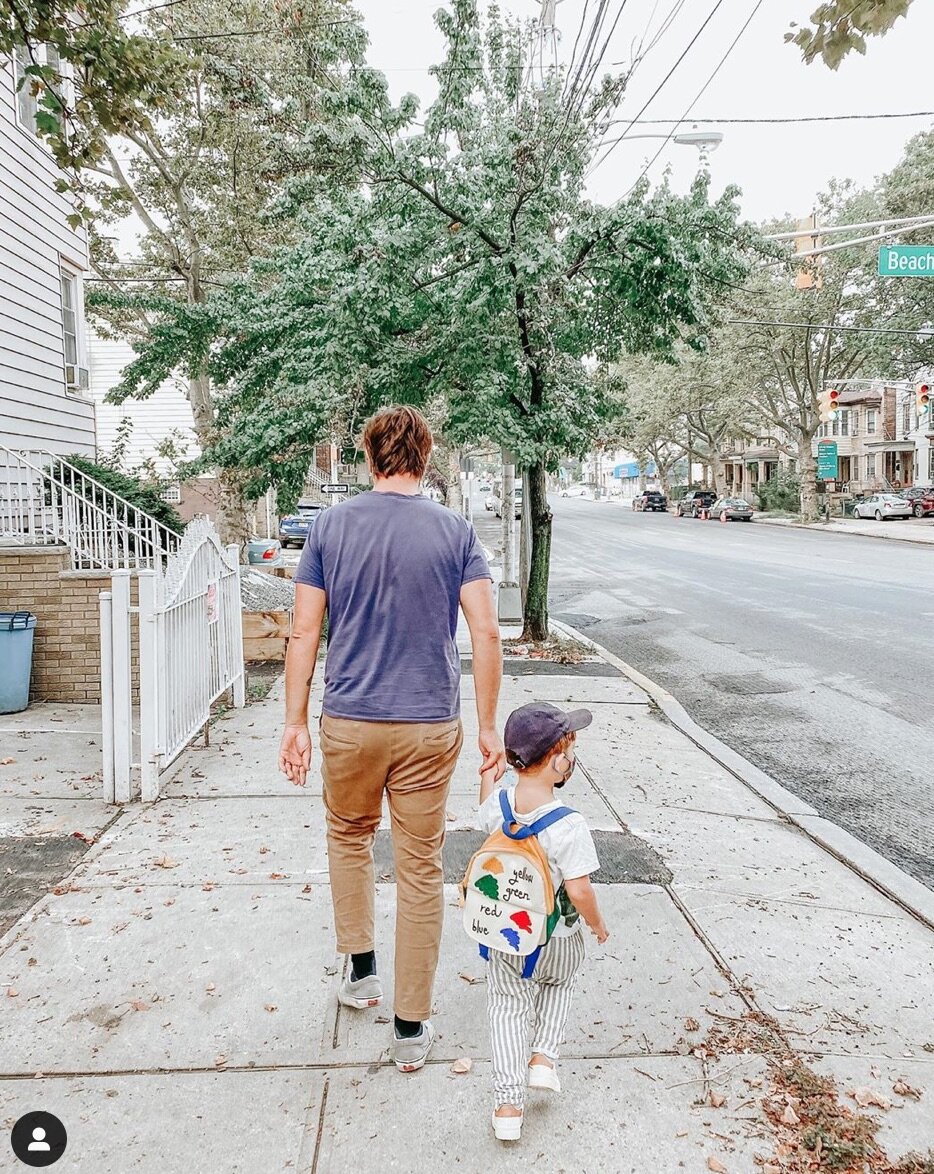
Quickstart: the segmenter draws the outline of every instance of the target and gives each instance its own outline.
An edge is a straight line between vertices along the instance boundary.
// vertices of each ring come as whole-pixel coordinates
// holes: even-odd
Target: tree
[[[809,63],[820,57],[828,67],[835,70],[850,52],[865,54],[867,37],[884,35],[898,19],[905,16],[914,0],[847,0],[826,0],[811,14],[809,26],[786,33],[786,39],[801,48],[803,59]]]
[[[73,172],[96,164],[105,156],[108,135],[143,132],[166,109],[183,86],[185,58],[169,40],[153,38],[131,29],[122,0],[0,0],[0,58],[14,54],[22,68],[21,84],[30,88],[37,100],[36,130],[44,137],[61,168]]]
[[[642,182],[612,207],[596,206],[585,197],[585,175],[625,81],[548,76],[534,90],[525,84],[521,30],[494,16],[482,27],[474,0],[457,0],[436,18],[448,41],[447,54],[438,69],[439,95],[418,127],[414,99],[394,107],[374,75],[356,113],[367,144],[363,188],[335,190],[295,205],[303,237],[192,312],[164,313],[131,379],[152,378],[173,363],[201,355],[225,394],[219,406],[223,437],[212,448],[213,459],[246,471],[251,485],[292,486],[311,445],[337,416],[350,437],[370,409],[389,400],[426,404],[442,397],[447,409],[441,432],[454,445],[486,439],[515,451],[531,506],[531,571],[525,605],[525,636],[540,640],[548,635],[547,593],[551,534],[545,475],[565,457],[585,454],[605,419],[616,411],[600,371],[627,349],[666,356],[678,345],[702,349],[711,328],[715,295],[745,273],[743,250],[755,234],[738,226],[733,191],[711,204],[704,176],[685,197]],[[219,340],[208,355],[203,339]]]
[[[154,318],[176,310],[197,325],[198,344],[190,348],[184,368],[195,433],[203,450],[210,450],[218,435],[216,392],[205,361],[212,344],[210,317],[197,314],[210,295],[248,269],[251,260],[297,239],[297,223],[280,208],[294,189],[307,198],[329,182],[356,181],[353,136],[341,136],[347,65],[362,58],[364,35],[342,0],[312,0],[308,3],[267,5],[257,0],[179,0],[147,10],[139,19],[151,42],[176,41],[184,65],[183,82],[156,120],[139,119],[102,143],[100,162],[82,168],[74,186],[94,213],[90,251],[98,287],[88,304],[104,332],[134,341],[150,340]],[[221,468],[217,523],[226,542],[246,539],[248,486],[232,467]],[[117,256],[112,235],[127,218],[141,228],[137,255],[127,259]],[[111,398],[117,401],[154,392],[157,381],[128,378]]]

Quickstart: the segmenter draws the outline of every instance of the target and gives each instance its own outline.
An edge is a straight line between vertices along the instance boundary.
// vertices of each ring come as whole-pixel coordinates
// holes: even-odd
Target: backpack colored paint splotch
[[[574,812],[568,807],[555,808],[528,826],[516,823],[505,788],[498,794],[504,822],[487,839],[470,861],[461,886],[463,901],[463,925],[467,934],[479,943],[481,956],[487,959],[490,950],[525,958],[523,977],[531,977],[541,948],[550,937],[561,915],[547,858],[538,840],[539,833]]]

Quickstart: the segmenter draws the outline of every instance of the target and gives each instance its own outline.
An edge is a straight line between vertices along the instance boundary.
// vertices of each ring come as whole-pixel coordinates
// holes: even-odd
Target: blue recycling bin
[[[16,713],[28,708],[34,633],[37,622],[36,616],[28,612],[0,612],[0,714]]]

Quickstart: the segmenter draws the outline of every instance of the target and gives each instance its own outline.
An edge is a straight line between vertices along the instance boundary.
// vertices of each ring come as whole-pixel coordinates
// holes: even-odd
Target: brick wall
[[[99,702],[100,696],[99,592],[109,588],[110,578],[106,573],[71,572],[68,552],[59,547],[0,548],[0,611],[32,611],[37,617],[30,699],[66,702]],[[135,603],[136,582],[132,588]]]

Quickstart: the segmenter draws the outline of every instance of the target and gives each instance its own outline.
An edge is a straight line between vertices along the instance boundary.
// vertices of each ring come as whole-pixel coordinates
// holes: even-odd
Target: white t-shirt
[[[538,834],[538,841],[548,860],[555,892],[566,879],[578,879],[598,870],[600,866],[592,836],[584,818],[579,812],[573,811]],[[481,830],[489,834],[501,827],[503,820],[500,798],[501,791],[505,790],[517,824],[531,824],[552,810],[567,805],[558,800],[545,804],[530,812],[515,812],[515,783],[509,786],[496,788],[480,807],[478,817]],[[553,932],[557,937],[579,930],[579,924],[570,927],[561,919]]]

